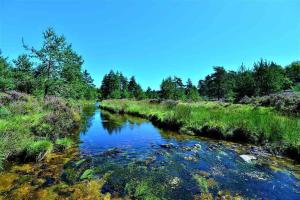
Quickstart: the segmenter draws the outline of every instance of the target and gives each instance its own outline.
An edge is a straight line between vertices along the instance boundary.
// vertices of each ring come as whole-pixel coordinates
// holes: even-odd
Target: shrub
[[[61,151],[66,149],[70,148],[73,144],[72,140],[68,138],[60,138],[62,139],[58,139],[55,141],[55,145],[57,149]]]
[[[38,141],[34,141],[28,144],[28,145],[26,148],[26,157],[32,159],[36,159],[34,160],[39,161],[43,159],[47,154],[51,153],[53,149],[53,145],[51,141],[47,140],[40,140]]]

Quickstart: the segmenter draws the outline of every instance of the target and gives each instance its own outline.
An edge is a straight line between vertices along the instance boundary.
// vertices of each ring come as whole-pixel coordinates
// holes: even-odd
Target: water
[[[156,127],[150,122],[146,120],[126,115],[118,115],[90,107],[86,111],[86,122],[79,136],[79,147],[45,162],[50,166],[52,161],[57,163],[56,168],[48,174],[41,169],[42,165],[32,164],[30,168],[35,168],[35,173],[25,181],[21,183],[14,182],[14,185],[19,184],[22,189],[29,181],[32,188],[28,190],[35,194],[37,198],[41,198],[39,191],[43,190],[49,197],[49,194],[66,198],[71,195],[67,192],[61,192],[61,184],[67,185],[75,191],[79,188],[81,183],[88,184],[82,179],[97,180],[104,180],[98,190],[103,194],[110,193],[112,197],[143,199],[191,199],[231,197],[250,199],[300,199],[299,165],[293,164],[290,160],[274,158],[270,156],[256,155],[257,160],[249,163],[245,162],[239,155],[251,152],[251,146],[243,146],[238,144],[215,141],[197,137],[180,135],[174,132],[163,130]],[[34,178],[46,179],[49,175],[52,179],[48,185],[44,183],[38,187],[32,183]],[[17,179],[25,175],[13,167],[6,174],[6,176],[13,176]],[[9,191],[0,193],[11,197],[18,188],[14,188]],[[93,193],[89,190],[88,194]]]

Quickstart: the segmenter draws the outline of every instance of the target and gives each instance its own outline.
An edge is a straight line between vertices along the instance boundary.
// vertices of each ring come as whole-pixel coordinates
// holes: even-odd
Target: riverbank
[[[41,160],[47,156],[50,152],[63,150],[72,146],[72,131],[80,126],[81,116],[80,117],[81,109],[81,102],[72,101],[50,96],[44,99],[31,96],[26,94],[12,91],[0,94],[0,131],[1,135],[0,146],[0,171],[4,166],[5,161],[11,159],[24,161],[25,160]],[[83,104],[89,104],[89,102],[84,101]]]
[[[146,118],[158,125],[176,130],[183,134],[199,135],[216,139],[228,140],[243,143],[250,143],[258,145],[263,145],[266,150],[273,154],[285,155],[299,161],[300,137],[300,119],[296,117],[286,116],[278,112],[271,108],[261,107],[257,107],[249,105],[230,104],[204,101],[195,103],[184,103],[172,101],[159,102],[155,101],[110,100],[105,100],[101,102],[100,108],[114,112],[131,114]]]

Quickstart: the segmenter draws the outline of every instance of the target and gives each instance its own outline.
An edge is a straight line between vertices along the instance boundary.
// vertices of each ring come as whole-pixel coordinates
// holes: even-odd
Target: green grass
[[[37,141],[33,141],[27,144],[26,148],[26,152],[27,156],[34,159],[38,161],[43,159],[47,154],[51,153],[53,149],[53,145],[51,141],[47,140],[39,140]]]
[[[242,133],[243,136],[247,138],[247,142],[258,143],[267,143],[277,147],[285,149],[290,148],[296,150],[300,150],[300,118],[294,117],[286,116],[277,112],[272,108],[260,107],[256,107],[249,105],[245,105],[224,103],[204,101],[193,103],[170,103],[166,102],[158,103],[152,103],[148,101],[116,100],[106,100],[101,102],[101,107],[113,111],[139,115],[152,120],[154,116],[157,121],[166,124],[174,124],[179,125],[180,130],[189,131],[198,134],[204,134],[208,135],[217,132],[221,135],[223,139],[228,139],[233,138],[237,139],[238,133]]]
[[[69,100],[58,100],[51,106],[56,106],[58,110],[53,111],[52,108],[45,104],[44,100],[27,95],[26,96],[26,100],[11,100],[0,105],[0,170],[1,170],[6,159],[25,155],[26,158],[32,158],[36,160],[40,160],[53,150],[54,145],[62,150],[68,148],[72,145],[72,141],[68,138],[65,137],[72,132],[68,131],[74,128],[74,124],[80,124],[80,117],[79,103],[89,104],[92,103],[87,101],[83,102],[77,102]],[[5,95],[4,93],[0,93],[0,102]]]
[[[67,138],[58,138],[55,142],[55,144],[59,150],[62,150],[70,148],[73,144],[73,141],[71,139]]]

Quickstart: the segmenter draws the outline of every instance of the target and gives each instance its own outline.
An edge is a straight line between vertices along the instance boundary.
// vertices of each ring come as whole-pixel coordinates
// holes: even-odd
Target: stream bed
[[[85,109],[85,122],[82,130],[78,131],[77,137],[78,145],[62,153],[53,153],[40,163],[13,163],[7,170],[0,174],[0,199],[95,199],[99,198],[110,199],[204,199],[300,199],[300,166],[287,159],[274,157],[263,151],[258,147],[234,143],[217,141],[198,137],[181,135],[175,132],[163,130],[154,126],[151,122],[143,119],[126,115],[117,115],[94,107]]]

